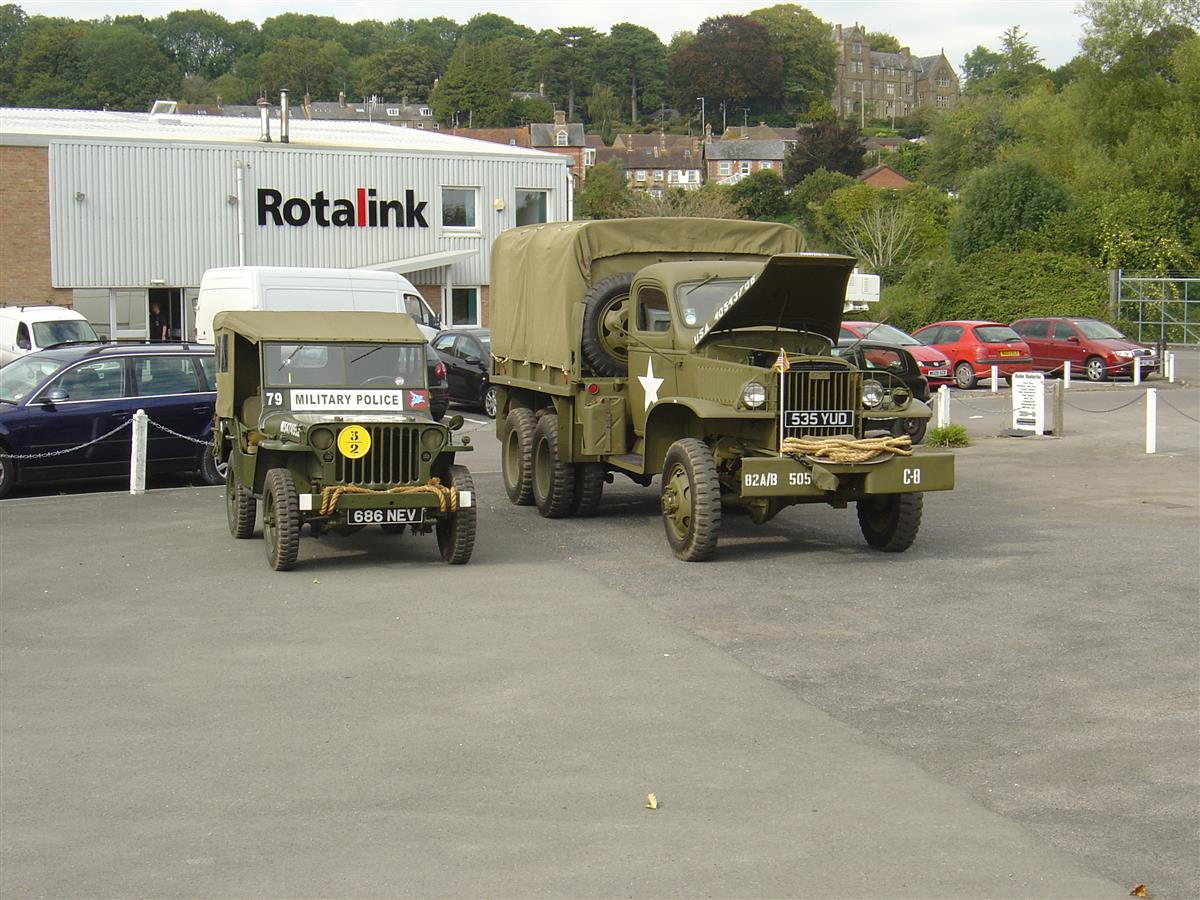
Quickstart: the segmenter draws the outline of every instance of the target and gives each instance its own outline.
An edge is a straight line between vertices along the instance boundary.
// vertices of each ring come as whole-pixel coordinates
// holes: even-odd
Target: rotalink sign
[[[285,199],[280,191],[270,188],[257,189],[258,221],[260,226],[268,225],[302,227],[314,222],[319,227],[370,227],[429,228],[424,215],[427,201],[417,201],[413,190],[405,190],[405,200],[378,198],[376,189],[360,187],[355,190],[355,199],[343,198],[329,199],[323,191],[319,191],[310,199],[295,197]]]

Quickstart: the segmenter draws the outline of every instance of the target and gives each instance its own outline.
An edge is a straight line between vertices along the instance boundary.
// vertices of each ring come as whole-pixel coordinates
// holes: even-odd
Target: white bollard
[[[1164,354],[1166,358],[1164,362],[1167,372],[1169,383],[1175,383],[1175,352],[1171,351]]]
[[[133,416],[131,450],[130,491],[131,495],[145,494],[148,418],[143,409],[139,409]]]
[[[947,385],[943,385],[939,387],[937,395],[938,400],[937,417],[937,427],[944,428],[950,424],[949,405],[950,400],[949,389]]]
[[[1156,454],[1156,389],[1148,388],[1146,392],[1147,405],[1146,418],[1146,454]]]
[[[998,365],[991,365],[991,393],[998,393],[999,387],[999,369]]]
[[[1063,378],[1063,384],[1064,390],[1070,388],[1071,382],[1071,373],[1072,369],[1071,360],[1064,361]]]
[[[1134,357],[1133,378],[1133,382],[1134,386],[1139,386],[1141,383],[1141,357]]]

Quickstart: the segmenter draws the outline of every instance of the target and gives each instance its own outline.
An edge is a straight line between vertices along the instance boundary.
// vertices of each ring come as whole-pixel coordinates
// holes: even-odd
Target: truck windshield
[[[279,343],[266,343],[264,350],[264,383],[271,387],[286,387],[290,386],[407,388],[417,389],[426,387],[426,346],[422,344],[376,343]]]
[[[681,283],[676,287],[675,300],[678,317],[687,327],[698,328],[707,322],[720,305],[746,283],[746,277],[735,279],[715,279]]]

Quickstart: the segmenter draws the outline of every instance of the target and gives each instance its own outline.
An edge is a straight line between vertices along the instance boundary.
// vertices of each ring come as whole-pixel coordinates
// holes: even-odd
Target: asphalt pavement
[[[1200,392],[1163,388],[1158,455],[1143,454],[1144,394],[1126,386],[1072,394],[1064,438],[1004,438],[1006,397],[971,391],[956,407],[974,442],[958,454],[958,489],[929,497],[919,542],[902,556],[868,551],[849,510],[793,508],[762,527],[728,516],[717,559],[701,565],[675,562],[664,542],[655,492],[620,480],[609,488],[597,519],[549,521],[506,503],[489,425],[468,422],[478,449],[469,462],[481,501],[477,554],[466,568],[440,564],[432,537],[361,535],[302,542],[297,571],[269,572],[260,539],[234,542],[226,530],[221,487],[19,498],[0,504],[0,896],[524,896],[1119,897],[1141,882],[1155,898],[1198,894],[1198,658]]]

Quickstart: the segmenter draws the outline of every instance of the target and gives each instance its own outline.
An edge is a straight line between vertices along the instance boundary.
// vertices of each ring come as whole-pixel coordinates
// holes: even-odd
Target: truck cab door
[[[655,402],[677,395],[677,371],[673,356],[674,335],[667,295],[658,285],[644,284],[637,287],[633,298],[629,323],[632,335],[628,343],[628,371],[631,418],[636,436],[644,436],[648,412]]]

